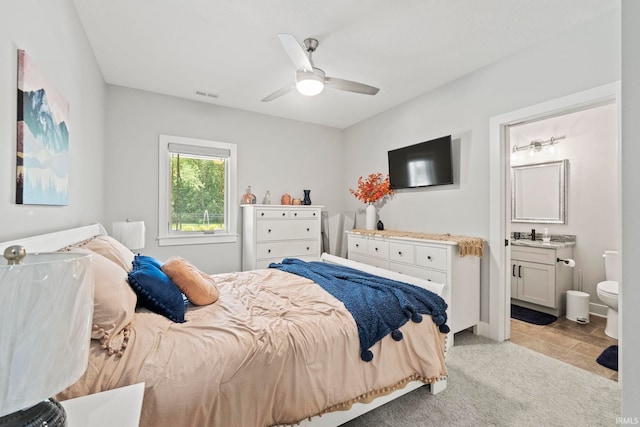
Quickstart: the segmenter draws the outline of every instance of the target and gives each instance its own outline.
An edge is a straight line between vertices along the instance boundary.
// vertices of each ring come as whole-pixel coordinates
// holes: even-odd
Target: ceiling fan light
[[[296,87],[299,92],[304,95],[309,96],[313,96],[317,95],[323,91],[325,85],[321,81],[313,79],[304,79],[296,83]]]
[[[324,72],[316,68],[312,71],[299,70],[296,74],[296,89],[302,94],[308,96],[315,96],[322,92],[324,88]]]

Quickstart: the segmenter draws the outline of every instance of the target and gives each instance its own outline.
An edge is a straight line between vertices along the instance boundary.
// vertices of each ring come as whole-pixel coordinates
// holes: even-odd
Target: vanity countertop
[[[541,240],[535,240],[535,241],[524,239],[511,239],[511,246],[523,246],[541,248],[556,249],[570,247],[574,247],[576,243],[573,241],[556,241],[544,242]]]

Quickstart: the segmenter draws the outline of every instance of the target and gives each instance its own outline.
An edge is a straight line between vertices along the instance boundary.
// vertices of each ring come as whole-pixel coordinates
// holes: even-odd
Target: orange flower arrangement
[[[357,199],[367,203],[373,203],[378,201],[389,195],[395,194],[394,192],[390,187],[389,176],[387,175],[383,180],[383,175],[379,173],[370,174],[364,181],[362,175],[358,179],[357,191],[349,188],[350,193],[354,195]]]

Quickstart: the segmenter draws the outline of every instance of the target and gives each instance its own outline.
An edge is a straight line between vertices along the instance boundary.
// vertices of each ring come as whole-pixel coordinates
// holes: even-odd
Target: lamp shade
[[[71,253],[28,254],[20,265],[0,265],[0,417],[32,406],[58,393],[79,379],[87,367],[91,333],[93,306],[93,274],[90,255]]]
[[[130,249],[141,249],[145,247],[145,226],[144,221],[132,221],[128,220],[124,221],[113,222],[112,227],[112,237],[119,241],[126,247]]]

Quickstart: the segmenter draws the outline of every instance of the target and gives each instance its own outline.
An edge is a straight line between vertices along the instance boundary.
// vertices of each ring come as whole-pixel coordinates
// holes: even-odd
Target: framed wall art
[[[44,74],[34,63],[24,50],[18,50],[17,120],[16,204],[43,205],[68,205],[69,138],[69,105],[65,98],[54,88]]]

